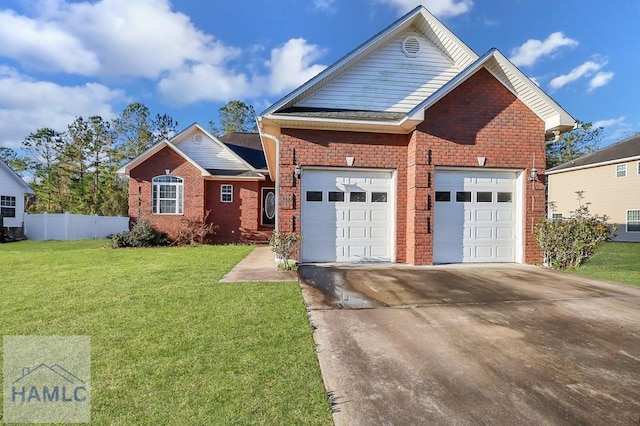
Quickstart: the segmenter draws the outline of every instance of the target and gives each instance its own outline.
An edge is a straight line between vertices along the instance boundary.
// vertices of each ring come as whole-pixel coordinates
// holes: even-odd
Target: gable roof
[[[552,168],[546,171],[546,174],[551,174],[592,167],[628,161],[640,160],[640,133],[633,136],[613,144],[594,152],[579,158]]]
[[[163,140],[152,147],[120,168],[117,173],[129,176],[131,170],[147,161],[152,161],[152,157],[164,148],[169,148],[199,170],[202,176],[207,179],[222,179],[226,178],[264,180],[264,175],[260,173],[248,162],[196,123],[194,123],[173,137],[169,140]]]
[[[421,5],[410,12],[307,82],[265,110],[258,119],[260,127],[285,127],[399,133],[410,133],[424,118],[424,111],[484,67],[499,81],[544,121],[546,133],[550,136],[556,131],[565,132],[575,127],[575,120],[496,49],[492,49],[480,58]],[[370,80],[371,85],[375,84],[375,90],[370,90],[354,77],[367,78],[366,73],[359,71],[358,76],[351,76],[359,65],[391,45],[395,46],[386,57],[390,61],[387,70],[382,67],[376,68],[376,80]],[[413,62],[399,52],[401,43],[416,34],[428,41],[428,58],[421,62]],[[393,94],[402,98],[395,102],[377,102],[378,98],[388,95],[390,81],[399,80],[398,75],[427,79],[423,86],[413,86],[404,93],[401,86],[395,88]],[[360,96],[375,99],[369,102],[360,100],[357,93],[344,95],[341,84],[347,87],[360,86]],[[335,85],[332,99],[322,95]],[[375,68],[381,57],[367,63]],[[436,67],[438,72],[433,75],[432,67]],[[394,62],[402,66],[391,67]]]
[[[241,157],[253,167],[258,170],[267,170],[267,165],[259,134],[258,133],[234,132],[219,137],[219,140],[239,156]]]
[[[5,175],[9,176],[9,178],[13,180],[20,186],[24,188],[25,194],[35,194],[31,187],[10,167],[1,160],[0,159],[0,171],[4,171]]]

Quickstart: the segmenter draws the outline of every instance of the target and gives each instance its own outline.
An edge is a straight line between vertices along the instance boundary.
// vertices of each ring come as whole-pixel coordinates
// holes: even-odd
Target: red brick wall
[[[425,112],[425,121],[416,129],[417,147],[416,158],[426,158],[429,148],[432,153],[432,165],[418,166],[423,176],[433,172],[435,166],[469,167],[478,170],[494,168],[523,169],[527,175],[534,164],[539,171],[544,169],[546,159],[544,141],[544,123],[486,70],[482,69],[451,93]],[[540,182],[530,183],[525,177],[524,198],[524,263],[541,263],[541,255],[533,234],[534,225],[544,216],[545,204],[544,184]],[[416,249],[415,264],[432,263],[432,234]],[[426,228],[426,220],[430,217],[433,225],[433,211],[429,211],[424,218],[417,219],[416,227]],[[487,157],[485,167],[478,167],[477,156]],[[433,186],[429,193],[434,196]]]
[[[274,185],[270,180],[264,181],[213,181],[204,179],[200,171],[169,148],[164,148],[147,161],[131,170],[129,189],[129,216],[134,221],[141,216],[148,220],[156,230],[166,233],[174,239],[179,229],[185,226],[185,219],[202,220],[206,211],[210,210],[208,221],[218,225],[213,242],[226,243],[249,242],[266,242],[273,228],[260,226],[260,187]],[[171,174],[184,179],[184,215],[164,215],[152,214],[152,178],[165,174],[165,169],[169,169]],[[233,203],[220,203],[220,184],[230,184],[234,186]]]
[[[274,227],[260,226],[261,212],[261,188],[275,186],[268,178],[267,181],[221,181],[213,180],[206,183],[206,209],[211,211],[209,218],[218,226],[215,237],[215,241],[220,243],[249,242],[266,243]],[[221,202],[221,186],[226,184],[233,185],[233,202]]]
[[[355,168],[380,168],[397,170],[397,188],[396,261],[402,263],[431,264],[433,259],[433,220],[434,174],[436,166],[468,167],[476,170],[496,168],[522,169],[527,175],[533,164],[541,171],[545,165],[544,123],[488,72],[484,68],[425,112],[425,120],[411,135],[404,135],[283,129],[280,150],[280,184],[279,225],[281,231],[300,230],[300,183],[293,177],[294,165],[345,167],[345,156],[356,157]],[[544,214],[545,201],[544,184],[540,182],[530,183],[525,178],[524,199],[524,262],[539,263],[541,258],[533,236],[533,226]],[[487,158],[485,167],[480,169],[476,160],[479,155]]]
[[[156,230],[167,233],[173,239],[179,229],[184,226],[184,218],[202,219],[204,208],[204,181],[200,171],[169,148],[164,148],[147,161],[131,170],[129,188],[129,216],[134,221],[140,216],[149,221]],[[152,214],[152,179],[157,176],[165,174],[165,169],[170,169],[170,174],[183,178],[184,182],[184,215],[164,215]]]

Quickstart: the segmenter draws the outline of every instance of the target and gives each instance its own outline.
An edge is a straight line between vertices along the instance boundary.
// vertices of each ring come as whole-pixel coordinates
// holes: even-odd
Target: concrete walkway
[[[224,283],[243,282],[271,282],[294,281],[298,281],[297,273],[293,271],[278,271],[274,258],[274,254],[269,246],[258,246],[243,259],[228,273],[219,281]]]

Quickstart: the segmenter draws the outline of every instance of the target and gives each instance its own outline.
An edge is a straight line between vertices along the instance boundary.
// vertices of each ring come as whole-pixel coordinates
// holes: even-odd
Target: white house
[[[9,235],[22,235],[24,219],[25,201],[25,195],[34,195],[34,191],[7,165],[0,160],[0,219],[1,217],[0,227],[3,226]]]

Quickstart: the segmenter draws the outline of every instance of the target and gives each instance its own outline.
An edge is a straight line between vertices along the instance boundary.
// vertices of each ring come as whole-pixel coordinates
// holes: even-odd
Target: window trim
[[[635,220],[631,221],[633,225],[638,225],[640,226],[640,209],[630,209],[626,210],[626,218],[625,222],[626,232],[631,233],[640,232],[640,229],[636,230],[629,230],[629,222],[630,224],[629,217],[629,213],[632,212],[638,212],[639,218],[638,220]]]
[[[174,175],[166,174],[164,175],[159,175],[152,178],[151,198],[152,204],[152,214],[157,215],[184,215],[184,178]],[[176,198],[160,198],[160,186],[172,186],[176,187]],[[174,200],[176,203],[176,207],[174,212],[160,212],[160,201],[164,200]],[[165,182],[158,181],[163,178],[171,178],[177,181]]]
[[[221,184],[220,189],[220,202],[223,203],[233,203],[234,196],[233,192],[234,192],[233,184]],[[225,199],[225,195],[230,197],[229,199]]]
[[[17,212],[17,197],[9,195],[0,195],[0,213],[4,210],[4,211],[13,210],[13,215],[4,215],[0,214],[3,218],[16,218]]]
[[[626,177],[627,175],[627,164],[625,163],[621,164],[617,164],[615,170],[615,174],[616,178]],[[623,168],[622,174],[620,174],[618,168],[621,167]]]

